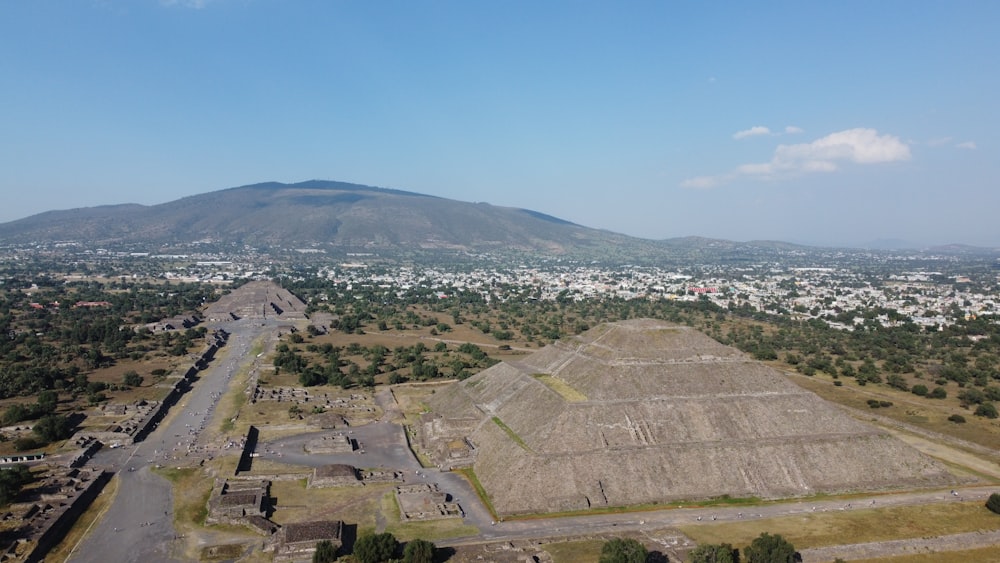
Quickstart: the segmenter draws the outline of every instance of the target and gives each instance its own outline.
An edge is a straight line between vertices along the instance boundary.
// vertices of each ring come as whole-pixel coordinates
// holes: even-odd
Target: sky
[[[265,181],[334,180],[413,191],[458,200],[532,209],[583,225],[650,239],[699,236],[737,240],[775,240],[822,245],[862,245],[892,239],[923,245],[957,243],[1000,247],[1000,32],[1000,1],[865,0],[765,2],[611,1],[69,0],[1,0],[0,19],[0,223],[51,210],[124,203],[157,204],[196,194]]]

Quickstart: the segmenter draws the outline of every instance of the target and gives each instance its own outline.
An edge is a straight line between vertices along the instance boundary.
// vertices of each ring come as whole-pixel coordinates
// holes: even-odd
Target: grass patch
[[[499,417],[493,416],[492,419],[495,424],[499,427],[517,444],[522,448],[530,453],[534,453],[527,445],[513,430],[504,423],[502,421]]]
[[[537,373],[532,375],[534,378],[556,393],[563,397],[569,403],[585,402],[589,399],[582,393],[570,386],[566,381],[548,374]]]
[[[211,494],[212,480],[203,474],[200,468],[182,468],[162,467],[152,471],[171,482],[173,486],[174,508],[174,523],[178,531],[204,526],[208,512],[207,503]]]
[[[956,551],[937,552],[869,559],[852,560],[852,563],[967,563],[971,561],[982,563],[1000,563],[1000,554],[995,546],[977,549]]]
[[[601,550],[605,542],[601,540],[583,540],[577,541],[544,544],[540,547],[551,555],[553,563],[593,563],[599,561]]]
[[[473,487],[478,497],[490,513],[494,520],[499,520],[498,516],[486,491],[476,475],[472,467],[466,467],[453,470],[454,472],[464,477]]]
[[[203,547],[200,554],[200,561],[213,561],[234,560],[242,555],[246,548],[244,544],[224,544],[226,545],[210,546]]]
[[[376,529],[376,516],[381,510],[381,498],[392,488],[392,484],[350,487],[316,488],[306,488],[306,479],[285,481],[273,481],[269,492],[276,502],[275,509],[272,519],[279,524],[283,524],[316,520],[340,520],[357,524],[360,531],[367,528]]]
[[[850,511],[822,512],[768,519],[680,526],[680,530],[699,543],[731,543],[735,546],[745,546],[762,533],[780,534],[791,542],[798,549],[839,545],[849,538],[851,543],[863,543],[944,535],[996,529],[997,518],[979,502],[956,502],[951,503],[872,509],[858,509]]]

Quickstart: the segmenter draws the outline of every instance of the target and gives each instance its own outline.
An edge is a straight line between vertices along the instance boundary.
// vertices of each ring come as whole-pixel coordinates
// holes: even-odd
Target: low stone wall
[[[99,471],[92,474],[86,475],[87,479],[79,481],[81,488],[60,507],[43,509],[31,512],[32,518],[28,524],[33,532],[27,539],[28,551],[20,555],[26,563],[31,563],[43,561],[46,554],[59,543],[75,522],[92,502],[110,479],[111,473]]]

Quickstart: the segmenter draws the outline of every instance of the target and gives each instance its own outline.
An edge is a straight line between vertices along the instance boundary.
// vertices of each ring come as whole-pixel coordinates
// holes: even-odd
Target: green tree
[[[52,442],[65,439],[69,437],[72,429],[71,424],[65,416],[59,415],[48,415],[39,420],[32,428],[33,433],[46,442]]]
[[[316,550],[313,555],[312,562],[315,563],[333,563],[337,558],[338,549],[328,540],[324,540],[316,543]]]
[[[38,394],[37,401],[37,408],[40,414],[50,414],[56,411],[58,401],[58,392],[51,390],[43,390]]]
[[[739,550],[726,543],[721,544],[704,544],[699,546],[694,550],[689,553],[688,558],[689,563],[739,563]]]
[[[602,548],[599,563],[645,563],[648,553],[646,549],[641,543],[634,539],[628,538],[624,539],[618,538],[607,541]]]
[[[130,370],[123,374],[123,385],[130,387],[138,387],[142,385],[143,379],[135,370]]]
[[[928,397],[936,399],[943,399],[947,397],[947,391],[942,387],[938,386],[933,389],[928,395]]]
[[[974,413],[976,416],[980,416],[991,419],[995,419],[998,418],[998,412],[996,406],[992,403],[988,402],[984,402],[977,407]]]
[[[992,493],[988,499],[985,505],[989,510],[997,514],[1000,514],[1000,493]]]
[[[432,563],[436,547],[432,542],[420,539],[415,539],[407,542],[403,552],[403,563]]]
[[[744,556],[746,563],[793,563],[795,560],[795,548],[779,534],[771,535],[764,532],[748,546],[743,551]]]
[[[31,475],[27,466],[18,464],[20,465],[0,470],[0,506],[5,506],[14,500],[24,485],[31,481]]]
[[[393,557],[398,548],[398,542],[394,536],[388,532],[378,534],[368,534],[358,538],[354,545],[354,549],[353,553],[356,560],[360,563],[381,563],[387,561]]]

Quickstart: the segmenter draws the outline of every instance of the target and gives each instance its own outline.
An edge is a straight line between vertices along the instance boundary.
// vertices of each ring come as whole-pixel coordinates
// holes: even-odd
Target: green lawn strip
[[[530,453],[534,453],[521,438],[497,416],[493,416],[492,419],[501,429],[505,431],[512,440],[522,448]]]
[[[455,469],[454,472],[464,477],[473,487],[477,495],[490,513],[494,520],[499,520],[497,513],[485,489],[476,475],[472,467],[461,468]]]

